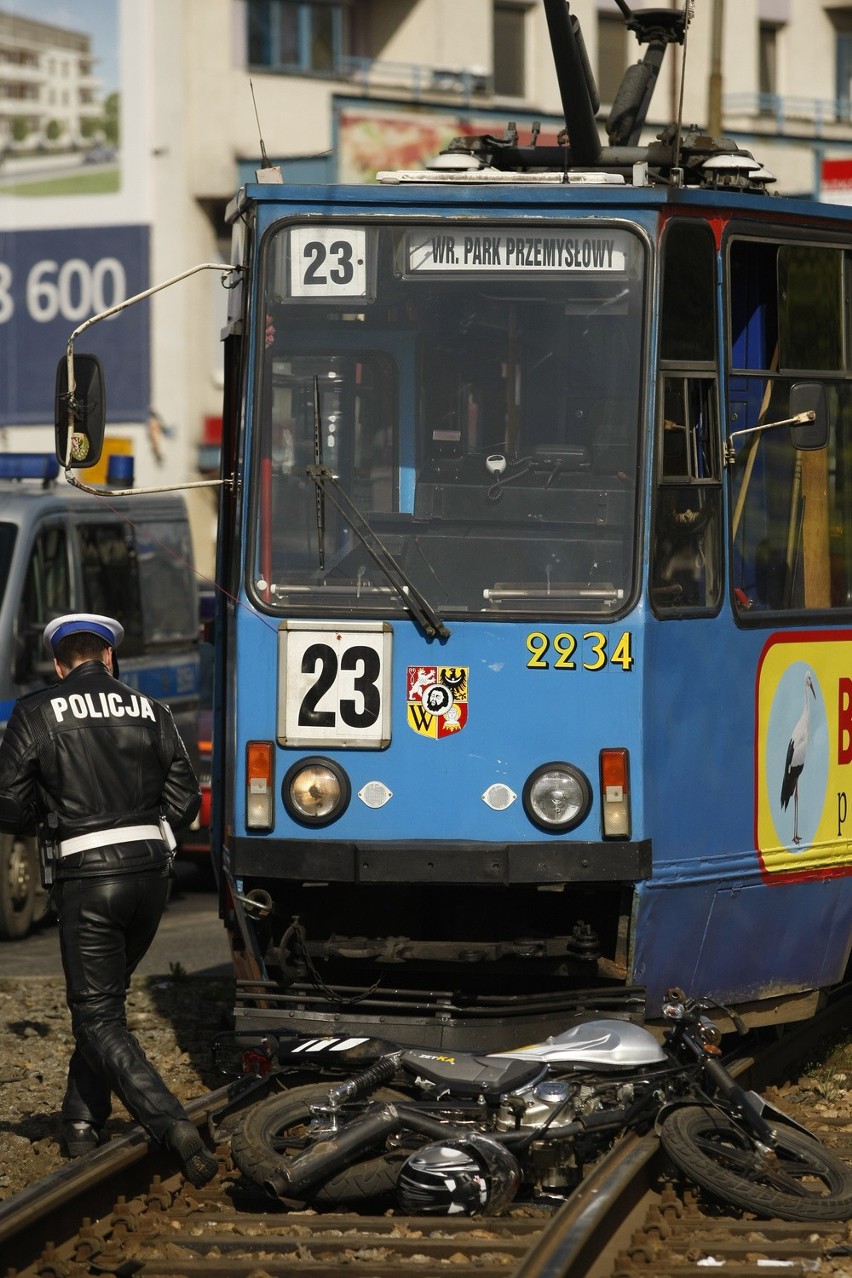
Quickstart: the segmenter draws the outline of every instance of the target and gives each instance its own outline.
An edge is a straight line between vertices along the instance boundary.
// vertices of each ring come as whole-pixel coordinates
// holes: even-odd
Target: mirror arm
[[[727,438],[724,448],[724,465],[728,466],[734,463],[736,455],[733,441],[738,437],[784,426],[802,425],[816,420],[816,413],[812,410],[807,410],[788,418],[733,432]]]
[[[242,271],[242,266],[220,263],[201,263],[151,287],[91,317],[74,329],[68,340],[66,350],[68,391],[67,396],[68,417],[66,451],[64,466],[66,481],[85,492],[103,495],[103,488],[91,488],[72,476],[71,457],[75,423],[79,413],[80,406],[75,396],[76,382],[74,371],[74,344],[78,336],[99,321],[108,318],[149,297],[203,270],[218,270],[223,272],[222,279],[223,285],[228,276]],[[110,495],[121,496],[141,493],[157,493],[182,490],[188,488],[223,486],[234,487],[234,476],[223,479],[196,481],[180,484],[142,489],[110,490]]]
[[[116,496],[129,496],[158,494],[170,492],[181,492],[192,489],[224,486],[234,491],[236,480],[234,475],[218,479],[190,481],[168,485],[147,487],[136,487],[128,489],[115,489],[102,486],[93,487],[78,480],[71,469],[66,469],[65,474],[66,482],[84,492],[101,497]]]

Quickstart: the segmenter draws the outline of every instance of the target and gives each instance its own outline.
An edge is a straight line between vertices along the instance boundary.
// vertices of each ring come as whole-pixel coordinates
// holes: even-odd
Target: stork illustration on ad
[[[830,632],[777,634],[767,642],[759,662],[755,694],[755,838],[762,869],[769,882],[815,875],[852,873],[852,679],[848,657],[851,632]]]

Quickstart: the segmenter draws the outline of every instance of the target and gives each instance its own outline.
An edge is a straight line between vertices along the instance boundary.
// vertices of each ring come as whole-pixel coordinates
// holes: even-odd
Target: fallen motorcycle
[[[266,1040],[266,1053],[282,1071],[282,1079],[309,1060],[322,1070],[325,1081],[275,1093],[249,1110],[232,1136],[232,1155],[237,1166],[250,1181],[281,1199],[321,1206],[392,1197],[406,1214],[496,1214],[515,1201],[559,1202],[581,1181],[584,1166],[604,1153],[622,1132],[656,1130],[671,1161],[689,1179],[725,1203],[761,1216],[803,1221],[835,1221],[852,1217],[852,1168],[827,1150],[812,1134],[754,1092],[741,1088],[720,1059],[721,1029],[706,1013],[711,1004],[672,988],[664,1001],[665,1030],[662,1044],[645,1026],[614,1018],[584,1020],[540,1044],[491,1054],[430,1051],[364,1038]],[[353,1069],[340,1082],[327,1079]]]

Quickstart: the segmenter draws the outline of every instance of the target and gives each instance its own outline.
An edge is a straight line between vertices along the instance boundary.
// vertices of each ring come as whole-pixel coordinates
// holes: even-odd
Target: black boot
[[[84,1121],[64,1122],[62,1133],[62,1140],[68,1157],[74,1159],[90,1153],[97,1149],[99,1144],[99,1133],[94,1124]]]
[[[166,1138],[166,1146],[175,1156],[185,1177],[197,1188],[202,1188],[214,1177],[218,1170],[218,1164],[214,1155],[208,1150],[195,1126],[190,1121],[177,1121],[170,1128]]]

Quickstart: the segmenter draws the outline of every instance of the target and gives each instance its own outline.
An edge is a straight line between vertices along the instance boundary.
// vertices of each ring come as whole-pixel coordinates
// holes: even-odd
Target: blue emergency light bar
[[[54,454],[22,453],[0,453],[0,479],[35,479],[50,481],[57,478],[59,471],[59,463]]]

